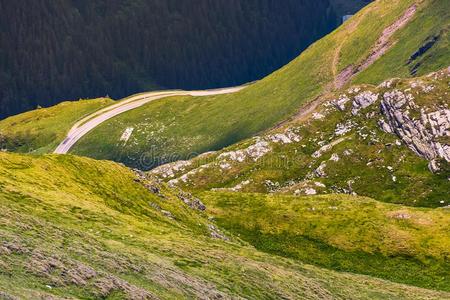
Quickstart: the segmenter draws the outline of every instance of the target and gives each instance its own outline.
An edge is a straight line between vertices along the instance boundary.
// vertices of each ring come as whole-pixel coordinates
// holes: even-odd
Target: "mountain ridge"
[[[450,101],[449,13],[443,0],[380,0],[372,3],[330,34],[313,44],[292,62],[265,78],[233,94],[198,97],[180,96],[162,98],[115,116],[102,123],[76,143],[70,154],[51,154],[73,128],[78,128],[122,105],[145,100],[148,94],[134,95],[119,102],[106,98],[63,103],[10,117],[0,122],[0,298],[13,299],[59,298],[103,299],[450,299],[450,201]]]

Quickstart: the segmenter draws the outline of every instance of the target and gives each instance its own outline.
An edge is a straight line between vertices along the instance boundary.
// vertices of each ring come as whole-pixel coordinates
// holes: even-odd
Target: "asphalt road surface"
[[[209,90],[189,91],[177,90],[158,92],[152,92],[135,95],[110,106],[106,107],[87,116],[80,120],[71,128],[66,137],[58,146],[53,153],[61,154],[65,154],[85,135],[99,125],[107,120],[112,118],[125,112],[139,107],[149,102],[159,99],[174,96],[181,96],[185,95],[196,96],[206,96],[224,94],[234,93],[239,91],[246,87],[245,85],[243,86]]]

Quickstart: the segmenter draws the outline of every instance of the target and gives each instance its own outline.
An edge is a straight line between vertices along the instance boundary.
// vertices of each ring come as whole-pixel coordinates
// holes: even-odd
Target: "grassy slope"
[[[74,101],[70,102],[63,102],[55,106],[48,108],[43,108],[7,118],[7,119],[0,121],[0,147],[5,148],[11,151],[42,153],[52,152],[61,141],[64,140],[65,135],[74,123],[82,117],[108,105],[114,102],[111,99],[103,98],[98,99]]]
[[[405,205],[435,207],[449,205],[448,192],[450,188],[448,164],[442,161],[443,171],[438,174],[431,173],[428,169],[426,160],[418,156],[405,146],[396,144],[398,137],[394,134],[388,134],[381,131],[377,123],[381,117],[379,101],[366,109],[358,116],[353,116],[350,111],[351,104],[347,103],[347,111],[342,112],[325,103],[316,109],[327,117],[316,120],[312,118],[296,121],[288,125],[289,130],[298,134],[302,140],[290,144],[270,143],[272,150],[255,163],[251,158],[241,162],[226,161],[231,165],[226,169],[220,168],[224,160],[217,157],[222,153],[245,148],[255,143],[252,139],[241,142],[205,158],[194,159],[193,164],[168,179],[178,178],[192,170],[199,170],[194,174],[190,174],[185,182],[179,180],[179,185],[183,188],[199,191],[217,188],[232,188],[243,182],[250,181],[240,189],[246,192],[273,192],[293,194],[297,190],[308,187],[316,189],[318,193],[331,193],[349,191],[349,181],[353,181],[351,189],[359,195],[368,196],[381,201],[405,204]],[[448,77],[446,75],[438,79],[423,77],[415,79],[399,80],[390,88],[367,86],[360,87],[362,91],[370,91],[382,95],[386,92],[398,89],[403,91],[411,88],[411,83],[420,80],[425,85],[436,87],[432,92],[425,93],[419,87],[411,91],[419,108],[415,112],[411,111],[411,116],[419,118],[421,108],[427,108],[429,112],[448,105]],[[337,140],[342,137],[347,139],[333,147],[317,159],[311,155],[324,145]],[[322,162],[326,162],[327,166],[324,170],[327,176],[323,178],[318,177],[307,179],[308,174],[317,169]],[[353,129],[341,137],[334,134],[338,124],[344,124],[351,121]],[[336,99],[345,94],[351,96],[347,89],[337,93],[329,95],[329,99]],[[267,137],[279,132],[283,133],[287,129],[282,128],[263,135]],[[340,161],[328,161],[333,154],[337,154]],[[326,187],[317,187],[316,183],[323,183]],[[374,114],[370,119],[365,116],[369,113]],[[349,155],[343,154],[349,150],[353,152]],[[269,180],[277,186],[266,184]],[[199,166],[204,166],[200,172]]]
[[[299,197],[275,195],[235,193],[219,193],[209,192],[202,195],[206,204],[221,226],[231,231],[261,250],[338,270],[351,271],[430,288],[449,290],[450,268],[450,213],[443,209],[427,209],[407,208],[399,205],[385,204],[366,198],[341,195],[307,196]],[[400,219],[400,215],[407,215],[409,219]]]
[[[395,39],[401,41],[397,43],[382,57],[370,67],[355,78],[353,83],[368,83],[377,84],[387,78],[396,77],[409,77],[412,67],[417,64],[421,64],[417,72],[418,76],[423,75],[441,68],[450,65],[450,57],[448,51],[450,44],[450,11],[448,10],[446,1],[438,0],[433,0],[426,10],[418,10],[417,15],[405,29],[394,35]],[[429,37],[440,35],[438,42],[430,49],[412,63],[407,65],[410,56],[418,50],[418,45],[424,45]],[[343,51],[347,57],[345,60],[350,61],[353,55],[351,49],[357,49],[362,45],[352,44],[347,44]]]
[[[393,23],[414,1],[404,0],[396,1],[377,1],[365,8],[350,21],[326,37],[315,43],[288,65],[264,79],[236,94],[201,98],[190,98],[164,99],[150,103],[138,109],[126,113],[101,125],[91,132],[75,146],[73,153],[99,158],[113,159],[134,166],[145,168],[151,167],[154,162],[166,161],[189,157],[190,154],[219,149],[263,130],[292,114],[303,104],[319,95],[333,80],[333,63],[337,63],[336,73],[350,64],[356,64],[365,58],[385,27]],[[447,23],[445,15],[437,13],[442,7],[442,1],[425,0],[419,5],[418,18],[399,31],[395,38],[401,38],[390,57],[401,50],[397,48],[406,43],[408,47],[402,55],[409,56],[423,44],[421,39],[403,40],[410,38],[410,32],[420,31],[421,35],[432,34],[436,29],[445,27]],[[374,70],[376,79],[370,79],[371,82],[387,78],[403,67],[405,60],[399,59],[389,59],[379,63],[384,67]],[[429,55],[424,63],[425,70],[444,67],[448,63],[449,55],[443,56],[441,46],[440,55]],[[127,126],[136,128],[129,142],[125,145],[117,142]],[[422,19],[433,24],[432,29],[422,24]],[[335,56],[335,51],[341,48],[340,55]],[[364,76],[369,76],[373,71],[367,70]]]
[[[347,299],[441,299],[450,297],[448,293],[436,292],[379,280],[364,276],[333,272],[259,252],[237,240],[225,242],[208,238],[207,217],[185,206],[175,195],[175,191],[162,187],[164,199],[149,192],[140,184],[134,181],[134,173],[116,164],[68,156],[49,156],[39,157],[2,153],[0,157],[0,237],[0,289],[4,295],[14,295],[23,298],[39,298],[45,295],[117,299],[142,295],[157,295],[163,298],[213,298],[219,294],[259,299],[287,298],[320,299],[327,297]],[[156,209],[156,204],[173,213],[174,219],[169,219]]]

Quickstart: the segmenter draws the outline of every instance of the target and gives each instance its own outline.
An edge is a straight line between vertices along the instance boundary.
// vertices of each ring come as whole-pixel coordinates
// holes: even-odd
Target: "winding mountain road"
[[[188,95],[197,97],[202,96],[209,96],[214,95],[235,93],[245,88],[247,85],[242,86],[218,89],[192,91],[176,90],[160,92],[152,92],[139,94],[128,98],[110,106],[106,107],[87,116],[75,123],[68,133],[65,139],[58,146],[53,153],[60,154],[66,154],[82,137],[102,123],[116,116],[128,111],[139,107],[149,102],[167,97],[178,96],[184,96]]]

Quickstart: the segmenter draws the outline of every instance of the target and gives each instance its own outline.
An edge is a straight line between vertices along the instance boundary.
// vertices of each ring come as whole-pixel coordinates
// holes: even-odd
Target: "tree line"
[[[114,98],[120,98],[136,92],[160,88],[208,88],[237,85],[263,77],[291,60],[310,44],[337,26],[336,12],[328,0],[194,0],[13,0],[0,0],[0,118],[41,106],[53,105],[61,101],[109,95]]]

